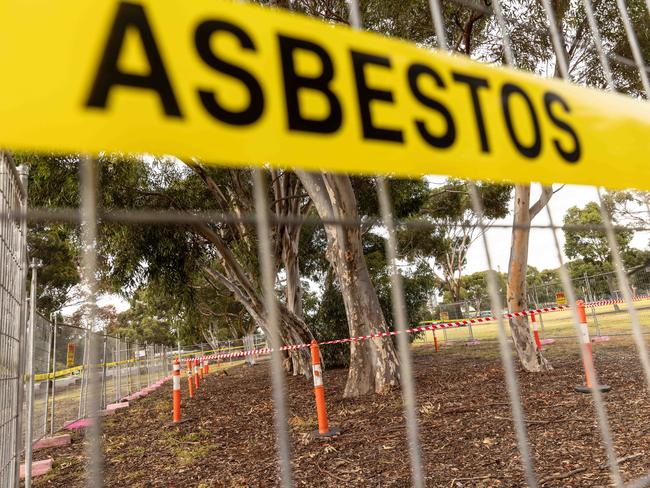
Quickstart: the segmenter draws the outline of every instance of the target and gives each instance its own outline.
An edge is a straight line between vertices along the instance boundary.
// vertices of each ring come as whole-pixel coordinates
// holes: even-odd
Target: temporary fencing
[[[477,325],[498,322],[499,318],[495,315],[485,317],[479,317],[449,322],[421,322],[421,324],[428,324],[402,330],[392,330],[360,336],[343,338],[319,342],[315,342],[319,346],[323,346],[371,340],[377,338],[396,336],[401,333],[414,334],[430,331],[456,329]],[[260,356],[271,354],[275,349],[268,347],[256,349],[210,354],[193,358],[188,360],[188,365],[193,361],[197,363],[206,359],[217,360]],[[555,312],[571,311],[571,307],[567,305],[559,305],[555,306],[539,308],[518,312],[506,312],[502,313],[502,318],[530,317],[532,325],[536,323],[535,317],[540,317],[544,314]],[[602,300],[588,303],[581,302],[583,307],[592,309],[608,305],[625,303],[621,300]],[[289,344],[281,345],[277,350],[286,351],[309,348],[311,344],[304,343],[302,344]],[[650,300],[650,296],[636,296],[631,299],[635,302]],[[435,346],[437,351],[437,339],[435,339]]]
[[[51,370],[51,351],[53,335],[53,330],[49,321],[37,313],[35,316],[34,326],[35,324],[34,337],[33,358],[35,381],[34,381],[33,404],[32,443],[43,437],[48,433],[48,424],[49,420],[48,413],[49,396],[51,391],[48,381],[39,381],[39,378],[46,377]],[[23,417],[27,419],[27,402],[24,403]],[[27,421],[24,426],[25,433],[27,429]]]
[[[0,220],[0,421],[0,488],[9,488],[15,486],[18,480],[18,469],[19,457],[22,447],[22,437],[18,434],[22,431],[21,418],[23,395],[23,363],[25,342],[24,337],[26,269],[26,223],[24,219],[13,217],[7,217],[8,213],[26,209],[26,180],[21,181],[21,174],[14,165],[9,155],[0,151],[0,211],[5,217]]]
[[[628,318],[627,308],[618,287],[614,273],[610,272],[582,276],[571,280],[578,296],[586,302],[593,303],[597,302],[601,305],[612,305],[612,307],[591,307],[588,311],[591,323],[595,329],[594,338],[605,336],[630,335],[631,331],[626,326]],[[431,315],[442,320],[469,318],[489,314],[489,298],[481,292],[466,301],[434,303],[430,306]],[[650,293],[650,272],[644,266],[640,266],[628,269],[633,294],[638,305],[638,316],[645,334],[650,333],[650,299],[644,300]],[[544,284],[528,286],[527,303],[535,308],[558,306],[558,300],[566,299],[561,282],[553,281]],[[542,342],[564,337],[573,337],[570,314],[566,312],[548,317],[543,317],[535,324],[539,329]],[[487,336],[494,340],[495,333],[486,333],[476,332],[469,326],[466,335],[459,331],[448,334],[445,330],[445,340],[451,341],[480,339],[484,340]],[[499,293],[502,301],[505,302],[505,286],[501,283]]]
[[[56,327],[56,345],[53,363],[49,370],[35,376],[37,388],[45,389],[50,384],[49,417],[49,429],[50,435],[61,429],[67,424],[86,416],[88,399],[87,376],[88,371],[86,350],[90,335],[86,329],[71,325],[58,323]],[[169,375],[171,371],[169,348],[162,345],[143,345],[115,336],[92,332],[93,337],[101,346],[100,364],[98,364],[100,380],[100,403],[102,410],[108,405],[114,403]]]
[[[90,156],[81,157],[81,209],[31,209],[26,218],[59,219],[82,224],[84,289],[92,305],[96,299],[97,226],[109,222],[176,225],[236,223],[255,227],[269,345],[233,352],[205,355],[227,359],[272,352],[272,385],[281,486],[293,485],[281,351],[306,348],[308,344],[281,344],[272,227],[313,222],[331,232],[375,226],[386,241],[396,329],[321,342],[325,345],[367,341],[378,348],[383,338],[398,336],[401,378],[412,483],[419,488],[425,484],[410,357],[406,333],[451,329],[495,322],[524,481],[531,487],[540,485],[532,458],[520,392],[502,319],[529,315],[526,311],[503,315],[486,229],[488,225],[478,188],[471,182],[469,195],[485,249],[491,317],[459,320],[407,329],[395,229],[439,229],[447,225],[443,220],[395,221],[386,174],[414,176],[432,173],[526,183],[531,181],[648,187],[647,147],[649,122],[646,105],[635,98],[650,94],[647,69],[625,2],[612,3],[583,0],[575,11],[582,28],[561,28],[551,1],[540,2],[550,29],[536,19],[517,16],[528,6],[496,0],[489,5],[461,0],[444,2],[430,2],[431,30],[414,45],[361,33],[365,14],[355,0],[337,14],[336,23],[348,16],[352,30],[250,5],[203,1],[192,3],[193,15],[177,16],[174,5],[147,0],[133,3],[99,2],[97,8],[81,10],[79,0],[23,2],[7,1],[0,42],[19,48],[0,51],[0,62],[23,75],[0,77],[0,121],[0,143],[16,149],[141,152],[179,155],[242,166],[253,165],[251,213],[236,213],[102,209],[98,219],[96,169]],[[109,96],[123,81],[110,84],[104,70],[111,68],[115,79],[136,77],[138,89],[150,79],[117,69],[118,53],[108,51],[135,18],[149,31],[150,11],[155,33],[189,32],[188,18],[227,17],[232,23],[203,23],[196,33],[205,59],[221,61],[206,46],[217,29],[232,34],[247,53],[260,57],[252,75],[245,70],[251,105],[238,113],[220,106],[213,92],[201,89],[201,99],[211,114],[184,118],[166,74],[164,91],[152,82],[141,101],[139,90],[129,90],[129,97]],[[291,168],[317,185],[320,197],[342,170],[376,175],[379,216],[373,219],[348,218],[322,204],[318,220],[272,211],[264,171],[268,166]],[[525,29],[541,47],[549,45],[556,81],[486,66],[459,56],[449,56],[423,48],[451,49],[447,37],[458,18],[457,11],[483,17],[497,53],[475,53],[480,60],[523,67],[510,41],[511,26]],[[620,303],[638,350],[646,379],[650,387],[650,364],[633,295],[639,292],[623,266],[615,228],[598,188],[595,192],[604,222],[594,227],[607,236]],[[586,347],[580,347],[612,484],[623,484],[599,382]],[[579,294],[569,278],[557,232],[569,228],[555,225],[547,204],[548,223],[540,227],[551,231],[567,305],[534,307],[531,311],[541,319],[548,312],[565,313],[579,338],[583,321],[576,306]],[[140,354],[142,347],[134,344],[128,351],[126,371],[138,388],[153,378],[150,363],[158,352]],[[300,109],[298,87],[323,93],[332,111],[325,121],[308,119]],[[82,369],[80,404],[91,417],[101,409],[101,377]],[[618,17],[633,57],[625,58],[603,41],[599,21]],[[101,487],[101,425],[97,422],[89,432],[89,485]],[[585,81],[615,91],[622,85],[632,97],[621,97],[571,85],[572,70],[597,69],[598,77]],[[322,78],[295,71],[293,52],[305,45],[323,64]],[[84,363],[96,365],[104,337],[91,333],[84,340]],[[196,61],[198,57],[185,51],[189,44],[165,40],[170,59]],[[580,56],[587,56],[595,66],[571,65],[563,37],[571,37]],[[385,70],[387,86],[370,86],[364,69]],[[622,73],[611,66],[638,69],[638,81],[618,83]],[[163,109],[152,112],[148,91],[160,95]],[[376,104],[397,111],[382,121],[374,112]],[[522,142],[515,119],[531,130],[531,141]],[[371,27],[389,34],[393,22],[376,20]],[[204,69],[187,62],[191,78],[202,79]],[[288,97],[288,103],[263,103],[271,93]],[[172,65],[174,82],[186,81],[179,64]],[[453,48],[470,52],[469,41],[460,36]],[[280,42],[285,56],[276,59],[276,49],[260,49]],[[445,125],[435,125],[426,109],[435,110]],[[435,92],[425,94],[417,81],[426,79]],[[97,36],[114,26],[108,46]],[[439,98],[455,102],[451,110],[433,97],[439,88]],[[40,30],[23,30],[38,15]],[[15,220],[14,207],[6,209],[4,222]],[[197,374],[189,377],[189,387],[200,386]],[[98,76],[89,98],[86,82]],[[523,223],[512,229],[530,231],[531,226]],[[303,174],[298,166],[323,173]],[[80,69],[64,73],[73,61]],[[360,116],[360,122],[347,120],[353,114]],[[306,33],[319,43],[307,43]],[[183,101],[190,99],[183,84]],[[484,120],[501,121],[485,127]],[[155,47],[159,39],[146,39]],[[80,15],[66,15],[69,8]]]

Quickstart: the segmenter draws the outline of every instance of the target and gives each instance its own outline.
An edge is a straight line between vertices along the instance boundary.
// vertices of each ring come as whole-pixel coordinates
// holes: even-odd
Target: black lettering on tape
[[[202,60],[213,69],[241,81],[246,87],[249,93],[249,104],[240,111],[233,111],[225,108],[219,102],[215,92],[204,89],[197,90],[199,97],[206,110],[216,119],[225,123],[238,126],[249,125],[257,121],[263,113],[265,105],[263,91],[261,85],[251,73],[240,67],[225,61],[212,51],[210,41],[213,35],[220,32],[225,32],[235,36],[244,50],[256,51],[255,45],[247,33],[240,28],[228,22],[215,20],[203,21],[197,28],[194,37],[197,51]]]
[[[476,122],[480,140],[481,151],[487,154],[490,150],[479,94],[479,89],[489,87],[488,80],[484,78],[480,78],[460,73],[454,72],[452,74],[455,81],[461,83],[465,83],[469,87]]]
[[[331,89],[330,84],[334,76],[334,67],[331,59],[327,52],[320,46],[312,42],[281,35],[278,36],[284,82],[285,99],[287,108],[288,126],[290,130],[320,133],[332,133],[337,131],[342,123],[342,110],[341,105],[337,97]],[[326,117],[319,119],[307,118],[303,116],[300,106],[299,93],[303,89],[308,89],[322,93],[328,99],[329,111]],[[322,70],[318,76],[310,77],[299,75],[296,70],[294,54],[297,50],[307,51],[317,56],[321,62]]]
[[[86,103],[88,107],[106,108],[109,95],[113,87],[120,86],[152,90],[158,93],[166,116],[182,117],[181,112],[166,71],[150,25],[142,5],[125,2],[121,2],[118,7],[95,78],[91,91]],[[117,66],[127,30],[131,28],[138,32],[151,71],[145,75],[122,72]]]
[[[454,144],[456,133],[455,124],[452,116],[448,109],[441,103],[423,94],[418,85],[418,80],[421,75],[426,75],[433,79],[438,87],[445,88],[445,84],[439,74],[429,66],[418,64],[413,64],[408,69],[407,75],[410,88],[414,96],[421,104],[438,112],[445,120],[447,128],[445,132],[441,135],[434,135],[427,129],[424,121],[415,119],[416,126],[422,138],[429,144],[438,148],[446,148]]]
[[[353,65],[355,77],[359,107],[364,137],[368,139],[384,140],[394,142],[403,142],[403,135],[401,130],[385,128],[376,126],[372,119],[370,107],[370,102],[375,100],[393,103],[393,95],[390,91],[372,88],[368,86],[365,74],[365,65],[372,65],[390,68],[391,64],[389,58],[356,51],[351,51]]]
[[[502,109],[510,137],[517,149],[523,156],[530,158],[537,157],[541,151],[541,134],[539,122],[531,100],[524,90],[520,87],[511,83],[507,83],[502,86],[501,95]],[[521,97],[528,109],[533,127],[534,137],[532,144],[528,146],[524,145],[519,139],[516,133],[510,110],[510,100],[513,95],[517,95]]]
[[[552,105],[556,103],[562,107],[566,113],[570,113],[570,109],[566,101],[557,94],[552,92],[546,92],[544,95],[544,102],[546,111],[549,117],[555,126],[565,131],[570,135],[574,142],[573,150],[568,151],[561,146],[558,139],[554,138],[553,141],[554,146],[563,159],[571,163],[575,163],[580,159],[581,153],[581,145],[575,130],[566,122],[558,118],[552,111]]]

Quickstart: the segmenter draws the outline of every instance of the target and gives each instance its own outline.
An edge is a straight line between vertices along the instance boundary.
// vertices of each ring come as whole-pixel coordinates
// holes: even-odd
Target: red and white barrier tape
[[[472,324],[480,324],[488,322],[496,322],[498,318],[492,317],[477,317],[477,318],[446,322],[435,322],[422,326],[411,328],[404,331],[408,334],[423,332],[430,330],[434,330],[463,327]],[[230,359],[255,355],[255,356],[273,353],[273,348],[268,348],[207,355],[198,359],[211,359],[215,360],[222,359]],[[393,330],[362,336],[319,342],[319,346],[345,343],[369,340],[375,338],[390,337],[400,333]],[[571,309],[569,305],[561,305],[554,307],[547,307],[518,312],[508,312],[503,314],[503,318],[510,318],[528,316],[534,314],[538,315],[542,313],[557,312]],[[615,304],[624,303],[624,300],[603,300],[586,303],[585,307],[595,307]],[[279,348],[281,351],[302,349],[311,346],[308,344],[296,344],[294,345],[285,345]],[[632,301],[638,301],[650,299],[650,295],[634,296]]]

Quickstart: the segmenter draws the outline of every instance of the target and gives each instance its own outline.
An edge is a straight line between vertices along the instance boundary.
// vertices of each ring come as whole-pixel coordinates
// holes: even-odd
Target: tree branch
[[[534,219],[537,214],[547,205],[550,199],[554,193],[552,186],[542,186],[542,192],[538,200],[529,208],[530,220]]]

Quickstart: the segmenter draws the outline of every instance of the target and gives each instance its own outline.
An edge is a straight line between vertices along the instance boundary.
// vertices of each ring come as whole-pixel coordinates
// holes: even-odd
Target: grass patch
[[[604,306],[587,309],[587,318],[591,336],[596,336],[598,329],[602,335],[631,334],[631,324],[630,317],[625,304],[619,304],[620,311],[615,311],[613,305]],[[540,334],[544,337],[575,336],[575,328],[570,311],[543,313],[540,324]],[[474,338],[480,340],[498,340],[498,324],[494,323],[474,324],[472,328]],[[644,333],[650,334],[650,300],[635,302],[641,328]],[[469,327],[447,329],[446,333],[448,341],[464,342],[469,340]],[[414,345],[433,344],[433,331],[427,331],[420,338],[414,341]],[[435,332],[440,344],[444,343],[444,333],[441,329]],[[510,330],[506,323],[506,334],[510,337]],[[541,331],[542,323],[545,330]]]

